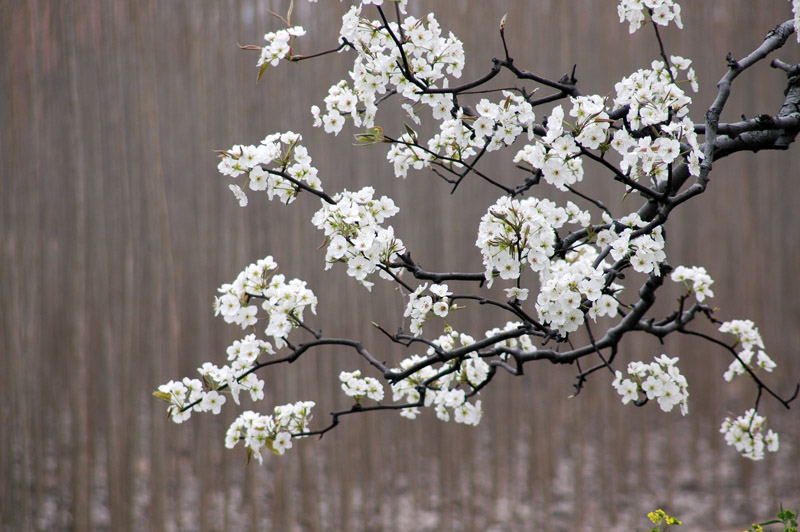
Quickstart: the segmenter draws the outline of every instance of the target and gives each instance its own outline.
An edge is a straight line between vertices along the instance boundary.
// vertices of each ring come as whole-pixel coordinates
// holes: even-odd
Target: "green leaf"
[[[269,65],[269,62],[265,61],[260,68],[257,78],[257,82],[259,82],[264,73]]]
[[[274,454],[278,455],[282,454],[274,448],[273,443],[274,440],[270,439],[267,439],[265,444],[267,448],[271,450]]]
[[[158,398],[171,403],[172,398],[171,394],[166,393],[158,391],[153,391],[153,395]]]
[[[371,145],[375,143],[383,141],[383,131],[381,127],[375,126],[376,127],[369,128],[364,132],[353,136],[358,143],[354,145],[358,146],[364,146]]]

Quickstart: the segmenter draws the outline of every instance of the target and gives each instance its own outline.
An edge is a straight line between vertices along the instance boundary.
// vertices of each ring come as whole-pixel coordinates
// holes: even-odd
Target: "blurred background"
[[[319,313],[311,323],[327,335],[358,338],[380,359],[396,361],[410,354],[375,334],[371,320],[395,331],[402,317],[402,297],[383,282],[370,295],[336,267],[325,273],[321,234],[309,223],[319,201],[304,194],[289,208],[252,194],[248,208],[240,209],[216,169],[215,149],[257,142],[270,132],[301,131],[327,192],[371,186],[394,199],[402,211],[391,223],[420,263],[429,270],[482,271],[474,241],[479,218],[500,194],[472,178],[454,194],[431,172],[412,172],[406,181],[395,179],[382,146],[354,149],[349,125],[337,139],[310,127],[309,106],[321,103],[330,85],[346,76],[349,54],[271,68],[257,85],[256,53],[238,50],[238,44],[263,44],[263,34],[282,26],[267,10],[285,14],[289,0],[63,0],[1,0],[0,7],[0,511],[1,530],[148,531],[404,531],[629,530],[648,527],[644,514],[659,507],[683,519],[687,530],[741,529],[800,503],[800,404],[788,412],[766,398],[762,408],[781,437],[781,452],[757,464],[741,458],[718,434],[721,419],[750,407],[757,391],[744,380],[729,386],[721,379],[730,355],[710,344],[671,336],[664,347],[639,336],[625,339],[619,365],[665,353],[678,357],[689,380],[691,415],[663,414],[656,405],[623,408],[607,374],[594,374],[581,394],[572,399],[575,368],[532,363],[518,380],[501,374],[483,394],[484,420],[477,429],[441,423],[429,412],[413,423],[389,412],[350,417],[322,439],[297,441],[288,454],[246,466],[244,452],[224,449],[224,431],[238,411],[229,404],[221,416],[196,415],[182,427],[172,424],[151,392],[160,384],[192,374],[204,360],[223,364],[226,346],[242,332],[212,316],[214,291],[250,263],[271,253],[286,276],[304,278],[320,297]],[[737,154],[715,164],[708,193],[681,207],[669,226],[668,253],[672,264],[705,265],[713,279],[719,318],[753,318],[779,368],[766,381],[785,396],[791,393],[800,373],[800,220],[799,145],[784,153]],[[615,82],[659,56],[650,28],[629,37],[612,3],[588,0],[412,1],[411,14],[437,10],[441,24],[466,42],[465,81],[485,73],[503,50],[495,29],[506,12],[509,48],[518,65],[555,80],[576,66],[581,91],[611,95]],[[694,59],[701,85],[691,116],[697,122],[711,101],[729,51],[737,59],[755,48],[769,29],[792,16],[785,0],[684,1],[685,31],[664,30],[667,51]],[[306,354],[298,363],[265,372],[267,395],[256,411],[298,400],[316,400],[316,426],[328,424],[327,412],[350,406],[336,378],[340,370],[362,367],[354,352],[332,349]],[[783,97],[784,75],[762,64],[737,80],[723,121],[777,112]],[[296,42],[299,52],[310,53],[333,47],[346,3],[298,1],[292,19],[310,33]],[[477,336],[508,319],[477,306],[458,312],[456,329]],[[599,168],[589,167],[580,191],[616,202],[621,192]],[[520,172],[502,158],[488,165],[504,183],[521,182]],[[793,41],[776,56],[790,63],[800,63],[800,48]],[[384,111],[382,125],[398,134],[397,115]],[[660,296],[667,310],[678,293],[670,288]],[[545,187],[532,192],[567,200]]]

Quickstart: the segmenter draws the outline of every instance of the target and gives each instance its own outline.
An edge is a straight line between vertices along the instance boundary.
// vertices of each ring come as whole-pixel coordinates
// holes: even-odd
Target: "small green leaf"
[[[358,146],[365,146],[380,142],[383,140],[383,131],[381,127],[375,126],[376,127],[369,128],[364,132],[353,136],[358,143],[354,145]]]
[[[265,61],[260,68],[257,78],[257,82],[259,82],[264,73],[269,65],[269,62]]]
[[[153,394],[154,396],[167,402],[171,402],[172,398],[171,394],[166,393],[158,391],[154,391]]]
[[[276,450],[273,445],[273,440],[271,439],[267,439],[266,442],[266,447],[270,449],[274,454],[278,455],[282,454]]]

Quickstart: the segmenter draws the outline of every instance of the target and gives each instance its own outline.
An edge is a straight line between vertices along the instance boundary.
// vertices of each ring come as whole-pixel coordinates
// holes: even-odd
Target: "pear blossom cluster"
[[[302,36],[307,33],[302,26],[295,26],[274,32],[269,32],[264,35],[264,39],[267,41],[267,45],[262,48],[260,57],[257,62],[257,66],[261,68],[267,65],[277,66],[281,60],[285,58],[291,51],[292,43],[294,37]]]
[[[249,334],[244,339],[235,341],[227,349],[228,360],[231,364],[219,367],[209,362],[204,363],[198,370],[201,375],[206,386],[212,389],[219,389],[225,386],[236,404],[240,404],[240,392],[244,391],[248,392],[253,402],[264,398],[264,381],[258,378],[252,371],[259,358],[262,354],[273,355],[275,351],[269,342],[256,338],[255,334]]]
[[[745,366],[755,373],[761,369],[767,372],[772,372],[776,364],[765,351],[763,340],[755,324],[750,320],[732,320],[722,323],[718,331],[734,335],[740,348],[737,357],[729,366],[723,376],[725,380],[729,382],[737,375],[742,375],[746,373]]]
[[[215,390],[205,390],[200,380],[186,377],[181,381],[170,381],[166,384],[160,385],[154,395],[171,404],[167,409],[168,418],[178,425],[191,417],[192,411],[201,412],[210,411],[214,414],[219,414],[221,407],[226,401],[226,397],[220,394]]]
[[[522,268],[528,267],[537,272],[547,268],[556,243],[556,230],[568,223],[578,223],[588,225],[589,215],[570,202],[566,209],[558,206],[551,200],[532,197],[521,200],[514,199],[504,196],[496,201],[482,218],[479,227],[476,244],[481,252],[487,281],[491,284],[496,272],[503,279],[516,279],[520,277]]]
[[[683,28],[681,17],[681,8],[679,4],[673,0],[620,0],[618,7],[618,12],[620,23],[627,21],[629,24],[629,33],[633,33],[639,29],[648,19],[655,23],[666,27],[670,22],[674,22],[678,28]]]
[[[305,281],[294,279],[287,282],[284,275],[271,273],[279,267],[270,255],[250,265],[238,275],[235,282],[223,285],[217,290],[223,295],[215,297],[214,304],[215,315],[222,315],[226,322],[238,324],[243,328],[255,326],[258,321],[258,306],[249,304],[254,299],[263,299],[262,308],[267,314],[268,324],[265,330],[265,335],[273,337],[277,348],[283,347],[290,332],[302,322],[305,309],[310,308],[315,315],[317,299],[312,290],[308,289]]]
[[[580,149],[572,132],[565,130],[564,113],[562,106],[558,105],[552,111],[546,122],[546,135],[538,142],[526,145],[515,155],[513,162],[518,163],[523,162],[535,169],[541,170],[544,181],[565,192],[567,187],[583,180],[584,173],[582,159],[578,156]],[[588,124],[592,119],[587,115],[584,126],[578,136],[581,141],[593,146],[605,139],[604,127],[594,122]],[[575,99],[573,110],[578,109],[594,108],[593,99],[589,98]],[[583,137],[583,130],[587,131],[587,135]]]
[[[570,111],[570,116],[575,117],[576,120],[574,133],[576,142],[582,146],[589,149],[595,149],[599,148],[601,144],[605,142],[610,124],[609,117],[605,109],[605,101],[600,95],[589,95],[587,96],[582,96],[571,99],[573,105]]]
[[[416,336],[419,336],[425,323],[434,315],[444,318],[447,316],[452,307],[449,298],[452,294],[449,290],[447,284],[432,284],[428,289],[428,284],[424,283],[416,288],[414,292],[410,293],[404,314],[404,317],[410,317],[411,321],[409,327],[410,332]],[[432,295],[422,295],[427,288]]]
[[[407,131],[401,135],[396,143],[393,143],[387,154],[387,160],[392,164],[395,176],[398,178],[406,178],[410,169],[419,170],[427,167],[434,158],[433,154],[415,145],[417,140],[416,136]],[[463,135],[463,138],[468,138],[468,132]],[[473,149],[470,153],[474,153]]]
[[[361,398],[366,397],[375,401],[381,401],[384,397],[384,390],[382,384],[376,379],[372,377],[361,377],[360,369],[352,372],[341,371],[339,378],[343,390],[349,397],[354,397],[357,402],[360,402]]]
[[[326,113],[322,115],[319,107],[315,105],[311,108],[312,115],[314,119],[313,123],[314,127],[324,127],[324,132],[338,135],[341,131],[345,122],[345,116],[349,116],[356,127],[360,126],[362,121],[358,106],[359,101],[356,93],[350,88],[344,79],[338,83],[331,86],[324,101],[326,105]]]
[[[248,452],[248,458],[254,457],[259,463],[263,463],[262,450],[267,449],[278,455],[283,455],[287,449],[292,447],[292,436],[308,431],[308,425],[312,418],[311,410],[316,404],[311,401],[301,401],[293,404],[280,405],[275,407],[272,415],[264,415],[251,411],[245,411],[232,423],[226,433],[225,442],[226,448],[232,449],[241,441]]]
[[[540,272],[541,289],[537,298],[536,307],[540,320],[549,324],[563,334],[575,331],[584,323],[584,311],[588,313],[594,320],[602,316],[616,317],[618,310],[618,303],[614,296],[604,291],[604,269],[609,266],[604,260],[595,268],[593,264],[599,253],[592,247],[584,246],[566,254],[564,258],[550,262],[548,268]],[[615,283],[611,288],[611,294],[623,288]]]
[[[253,192],[267,191],[269,201],[275,198],[286,204],[293,202],[300,190],[296,181],[314,190],[322,191],[321,182],[317,175],[318,171],[312,164],[307,148],[299,144],[302,135],[291,132],[269,134],[258,146],[236,145],[221,154],[218,169],[222,174],[236,178],[243,173],[246,177],[244,185],[230,184],[229,187],[242,207],[248,205],[248,198],[245,191],[248,187]],[[274,165],[272,169],[266,168],[270,164]]]
[[[643,273],[654,273],[659,276],[659,265],[667,258],[664,251],[665,243],[662,227],[657,225],[650,233],[632,237],[634,231],[643,228],[646,224],[636,213],[632,213],[615,221],[605,213],[603,213],[603,220],[609,227],[598,232],[595,237],[595,244],[600,247],[609,246],[612,258],[616,261],[628,260],[635,271]]]
[[[339,261],[347,264],[347,274],[369,289],[374,285],[368,279],[376,270],[380,269],[380,276],[387,279],[393,279],[388,272],[399,273],[400,269],[389,266],[406,250],[401,239],[395,237],[393,228],[379,225],[399,211],[392,199],[384,195],[379,199],[374,198],[374,188],[365,187],[356,192],[344,191],[333,196],[334,204],[323,202],[321,208],[313,215],[312,222],[316,227],[324,232],[328,246],[326,252],[326,270]]]
[[[468,389],[474,389],[485,381],[489,372],[489,366],[475,351],[460,359],[448,361],[439,368],[428,366],[423,368],[406,378],[391,385],[394,401],[398,402],[404,400],[411,405],[420,402],[421,390],[425,390],[424,407],[433,407],[438,419],[449,422],[452,413],[454,422],[475,426],[480,422],[482,415],[482,404],[480,400],[471,403],[467,397]],[[434,342],[438,347],[446,352],[458,347],[473,344],[474,340],[471,336],[450,330]],[[415,354],[401,362],[399,372],[408,369],[425,360],[425,357]],[[401,416],[414,420],[421,413],[417,407],[409,407],[401,410]],[[432,347],[428,352],[428,356],[432,356],[436,351]]]
[[[475,155],[484,144],[483,140],[476,136],[468,124],[463,110],[459,109],[454,118],[443,119],[439,124],[440,131],[430,138],[426,149],[418,146],[419,140],[414,130],[403,133],[387,153],[387,160],[392,163],[396,177],[406,178],[410,168],[417,170],[428,167],[433,161],[439,161],[450,169],[463,167],[463,161]]]
[[[378,97],[394,89],[412,104],[421,103],[436,109],[448,98],[444,95],[424,97],[418,93],[419,88],[406,77],[400,65],[407,65],[410,72],[422,83],[429,87],[447,86],[447,76],[460,77],[465,60],[462,43],[451,33],[446,37],[432,13],[420,19],[408,16],[399,27],[394,21],[389,24],[392,32],[397,38],[403,38],[403,55],[382,22],[361,17],[362,5],[354,6],[343,16],[339,38],[353,44],[358,55],[349,74],[352,84],[352,89],[345,80],[333,86],[325,100],[325,113],[317,106],[311,107],[316,127],[324,127],[326,132],[338,134],[346,118],[351,119],[355,127],[372,128],[375,124]]]
[[[662,135],[654,139],[648,136],[636,140],[624,129],[619,130],[615,133],[611,143],[612,148],[620,154],[622,158],[620,169],[635,181],[640,181],[647,178],[658,188],[663,188],[669,177],[669,165],[683,161],[682,155],[686,155],[685,159],[690,175],[699,176],[700,172],[700,164],[704,156],[700,148],[693,130],[694,126],[690,119],[684,117],[681,122],[660,125]],[[688,156],[682,149],[681,142],[688,142],[691,149],[687,150]]]
[[[155,396],[170,403],[167,414],[174,423],[181,423],[190,417],[192,412],[205,412],[210,411],[215,415],[220,413],[222,405],[226,403],[226,394],[230,394],[236,404],[240,404],[240,392],[247,391],[254,402],[264,398],[264,382],[251,372],[261,354],[275,354],[270,343],[259,339],[252,333],[241,340],[237,340],[227,349],[228,359],[232,364],[219,367],[207,361],[198,371],[203,380],[185,378],[181,381],[171,381],[159,387]]]
[[[217,291],[223,295],[215,297],[213,304],[215,316],[221,315],[226,323],[235,323],[245,329],[256,324],[258,307],[254,305],[249,305],[252,296],[261,294],[268,286],[272,273],[278,266],[272,256],[268,256],[249,265],[241,272],[237,276],[234,282],[223,284]]]
[[[264,334],[273,337],[277,348],[282,348],[286,343],[284,339],[288,337],[289,333],[298,326],[304,318],[304,310],[310,307],[312,313],[316,314],[317,299],[313,292],[306,287],[306,282],[296,278],[287,282],[282,274],[274,275],[268,286],[263,292],[264,301],[261,307],[268,313],[269,322]]]
[[[428,104],[435,120],[439,120],[439,131],[428,140],[426,150],[418,146],[419,140],[413,130],[406,131],[392,146],[387,154],[387,160],[393,164],[396,177],[406,177],[409,169],[421,170],[435,160],[450,168],[462,168],[464,161],[476,154],[478,150],[495,151],[514,143],[520,134],[527,130],[529,139],[533,139],[535,116],[532,106],[523,96],[507,91],[502,91],[503,99],[499,104],[484,98],[476,105],[477,117],[465,114],[464,108],[453,109],[452,101],[442,95],[422,94],[419,105]],[[404,103],[404,108],[415,123],[420,123],[414,107]]]
[[[672,281],[684,284],[690,293],[693,293],[699,302],[704,301],[706,297],[713,297],[714,294],[710,287],[714,282],[704,267],[696,266],[689,267],[681,266],[677,266],[670,275]]]
[[[721,426],[720,431],[724,436],[726,443],[733,447],[745,457],[754,460],[764,459],[765,451],[777,452],[779,448],[779,435],[771,429],[765,431],[766,419],[757,413],[755,409],[749,409],[742,415],[735,418],[726,417]]]
[[[559,105],[554,108],[546,123],[546,133],[537,143],[525,145],[513,158],[514,163],[524,162],[534,169],[540,170],[545,181],[563,191],[567,191],[567,187],[583,180],[584,173],[582,160],[579,156],[581,146],[587,149],[596,149],[606,143],[611,122],[605,108],[605,101],[599,94],[571,98],[572,106],[569,113],[575,120],[575,124],[567,128],[563,108]],[[530,141],[534,137],[532,128],[528,128],[528,133]]]
[[[622,156],[620,169],[636,181],[648,176],[656,186],[666,183],[669,166],[677,161],[685,161],[692,176],[699,176],[701,162],[704,157],[694,130],[694,124],[687,115],[691,100],[674,81],[682,70],[686,72],[687,79],[695,93],[698,89],[696,76],[690,60],[677,56],[671,56],[672,65],[668,70],[663,61],[653,61],[650,69],[641,69],[616,84],[617,96],[614,101],[617,106],[628,106],[627,120],[634,129],[649,126],[657,126],[659,135],[635,138],[625,129],[616,130],[609,145]]]
[[[616,97],[614,101],[615,107],[629,106],[627,119],[633,129],[637,129],[644,126],[653,125],[683,118],[687,115],[692,100],[673,80],[678,78],[680,71],[686,71],[687,79],[695,93],[699,90],[695,72],[691,65],[691,60],[676,56],[671,56],[672,66],[668,69],[663,61],[653,60],[649,69],[640,69],[615,84]]]
[[[523,132],[527,131],[528,140],[533,140],[534,136],[535,114],[531,105],[523,96],[509,91],[502,91],[503,100],[497,104],[485,98],[480,100],[476,107],[478,116],[471,125],[476,138],[483,143],[486,139],[486,151],[495,151],[514,143]]]
[[[639,361],[635,361],[628,364],[627,371],[629,378],[624,378],[622,371],[616,371],[612,385],[622,398],[622,403],[627,404],[632,401],[640,401],[640,395],[644,394],[648,400],[656,400],[663,412],[670,412],[675,406],[679,406],[682,415],[688,414],[688,384],[686,379],[681,373],[676,364],[680,360],[676,357],[672,358],[662,354],[651,363],[645,364]]]
[[[483,384],[488,376],[490,368],[489,364],[482,359],[476,352],[472,352],[466,357],[459,361],[454,361],[447,366],[454,369],[452,376],[452,384],[470,387],[474,389]],[[445,352],[461,347],[473,344],[475,341],[473,337],[469,335],[451,330],[440,336],[434,343]],[[428,356],[434,355],[435,349],[431,346],[427,351]]]
[[[485,143],[475,135],[468,125],[463,109],[459,109],[454,118],[441,120],[439,132],[428,141],[428,151],[424,152],[423,160],[426,158],[431,161],[439,159],[445,161],[450,168],[458,168],[463,167],[462,162],[475,155],[478,149]],[[397,166],[397,161],[392,159],[393,148],[389,150],[386,158]],[[416,135],[412,136],[406,135],[402,138],[415,140]],[[420,164],[415,164],[417,170]]]

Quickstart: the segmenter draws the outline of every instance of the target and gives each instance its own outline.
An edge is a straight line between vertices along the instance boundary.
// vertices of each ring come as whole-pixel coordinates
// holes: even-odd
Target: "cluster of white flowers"
[[[475,351],[461,359],[450,361],[438,368],[427,366],[399,382],[392,384],[393,400],[397,402],[405,399],[407,403],[412,404],[419,402],[420,398],[419,386],[425,386],[425,407],[433,406],[437,417],[443,421],[449,421],[451,409],[455,422],[470,425],[478,425],[482,416],[482,404],[480,400],[471,403],[466,399],[467,391],[459,386],[473,389],[485,381],[489,372],[489,365],[479,357]],[[443,335],[434,342],[445,352],[457,347],[473,344],[474,340],[471,336],[452,331]],[[410,368],[426,359],[418,355],[413,355],[400,363],[400,371]],[[420,412],[416,406],[401,410],[401,416],[414,420]],[[435,352],[432,347],[428,352],[429,357]]]
[[[604,282],[604,271],[609,265],[603,261],[595,268],[593,264],[599,253],[592,247],[584,246],[568,253],[563,259],[551,261],[548,268],[540,272],[541,289],[537,298],[536,307],[540,320],[546,322],[563,334],[575,331],[584,323],[584,310],[588,309],[589,315],[595,320],[601,316],[616,317],[618,309],[618,302],[612,295],[603,292]],[[611,287],[614,291],[623,289],[619,284]]]
[[[291,50],[292,41],[294,37],[303,36],[306,32],[301,25],[292,27],[274,32],[269,32],[264,35],[264,39],[267,41],[267,45],[262,48],[261,54],[256,66],[263,69],[268,64],[273,66],[277,66],[279,62],[287,56]]]
[[[540,169],[546,182],[565,192],[566,187],[582,180],[584,175],[582,159],[576,156],[580,151],[572,132],[564,130],[564,111],[560,105],[555,107],[548,118],[546,125],[547,132],[540,142],[526,145],[514,156],[513,163],[525,162],[533,168]],[[592,137],[598,136],[603,127],[593,123],[589,124],[592,120],[587,116],[585,120],[589,135],[585,137],[580,137],[583,142],[593,145]],[[574,110],[590,107],[594,107],[593,97],[574,99]]]
[[[745,457],[754,460],[762,460],[765,455],[765,449],[770,452],[777,452],[779,448],[779,437],[777,433],[770,429],[763,433],[767,420],[753,409],[749,409],[746,413],[734,419],[726,417],[721,426],[720,431],[724,436],[726,443],[733,447]]]
[[[366,279],[381,265],[387,270],[399,273],[401,268],[390,268],[389,264],[395,261],[398,254],[404,253],[405,249],[401,240],[395,237],[393,228],[379,226],[384,220],[395,215],[399,210],[391,199],[385,196],[374,200],[374,188],[366,187],[356,192],[343,191],[334,196],[335,204],[323,202],[321,207],[312,218],[312,223],[319,229],[324,231],[328,245],[326,253],[326,270],[337,262],[347,263],[347,274],[369,289],[374,285]],[[386,279],[393,279],[386,271],[381,268],[380,275]]]
[[[452,379],[449,382],[457,384],[462,383],[475,387],[482,383],[485,379],[489,370],[489,366],[473,352],[466,359],[459,361],[450,361],[446,367],[455,369],[451,376],[439,383],[448,382],[447,379]],[[447,352],[457,348],[467,346],[475,343],[475,339],[470,335],[450,329],[437,338],[433,343],[443,351]],[[435,347],[429,347],[426,353],[429,356],[435,355],[436,351]]]
[[[257,339],[252,333],[241,340],[236,341],[227,349],[228,359],[231,363],[220,368],[208,361],[198,370],[203,380],[185,378],[181,381],[171,381],[159,387],[156,396],[170,403],[168,414],[174,423],[181,423],[190,417],[192,411],[199,412],[211,411],[215,415],[220,413],[221,406],[226,402],[226,397],[217,391],[225,386],[236,404],[240,404],[239,395],[241,391],[248,391],[253,402],[264,398],[264,382],[253,373],[249,373],[262,353],[273,354],[274,350],[268,342]]]
[[[700,302],[704,301],[706,297],[713,297],[714,294],[710,287],[714,282],[704,267],[695,266],[691,267],[677,266],[671,274],[671,280],[677,283],[683,283],[690,293],[695,294],[696,299]]]
[[[449,298],[452,294],[449,290],[447,284],[432,284],[429,289],[433,296],[425,295],[421,294],[428,288],[428,284],[424,283],[416,288],[414,292],[410,293],[404,314],[404,317],[410,317],[411,321],[409,327],[410,332],[415,336],[419,336],[425,323],[434,315],[445,318],[451,309]]]
[[[647,176],[658,186],[667,180],[668,166],[683,155],[691,175],[698,176],[700,172],[700,163],[704,156],[694,130],[694,124],[687,115],[691,99],[671,80],[670,73],[662,61],[654,61],[649,69],[641,69],[615,85],[617,96],[614,104],[620,106],[629,105],[627,119],[633,129],[656,124],[659,128],[659,137],[653,139],[649,135],[635,140],[626,129],[617,129],[609,145],[622,156],[621,170],[635,180]],[[694,91],[698,90],[696,77],[690,60],[677,56],[671,56],[671,73],[676,79],[680,71],[685,71]]]
[[[681,141],[689,141],[692,148],[686,159],[690,175],[698,176],[700,172],[700,161],[704,158],[693,132],[693,125],[688,118],[684,118],[681,122],[661,125],[663,135],[655,139],[648,137],[643,137],[636,141],[629,133],[623,129],[616,131],[611,143],[612,148],[622,156],[620,167],[623,172],[636,181],[649,177],[654,185],[659,186],[665,184],[668,178],[669,165],[675,162],[681,154]]]
[[[655,358],[655,362],[647,364],[637,361],[629,363],[627,369],[630,378],[623,378],[622,372],[616,370],[612,385],[622,397],[623,404],[638,400],[641,392],[650,400],[656,400],[663,411],[668,412],[672,410],[674,406],[679,405],[682,415],[688,414],[688,383],[676,365],[679,359],[662,355]]]
[[[483,146],[485,141],[487,151],[495,151],[514,143],[520,134],[527,130],[528,140],[532,140],[534,136],[535,114],[531,105],[522,95],[518,95],[508,91],[502,91],[503,99],[500,103],[491,102],[487,99],[481,99],[476,108],[479,117],[471,124],[476,138]]]
[[[314,166],[306,148],[298,143],[303,137],[299,134],[290,132],[269,134],[258,146],[235,145],[229,150],[222,153],[218,169],[223,174],[235,178],[242,174],[247,176],[244,185],[229,184],[229,186],[242,207],[248,205],[248,199],[244,189],[248,188],[253,191],[266,191],[270,200],[276,197],[283,203],[288,204],[294,201],[300,190],[299,186],[279,174],[284,174],[314,190],[322,190],[321,182],[317,176],[318,171]],[[278,166],[271,170],[262,167],[274,163]]]
[[[354,397],[358,403],[362,397],[366,397],[375,401],[381,401],[384,397],[384,390],[382,384],[376,379],[372,377],[361,377],[360,369],[352,372],[342,371],[339,376],[343,390],[348,396]]]
[[[412,104],[423,103],[436,108],[442,101],[448,99],[446,95],[423,97],[418,93],[418,87],[407,79],[399,65],[405,65],[400,51],[381,21],[361,18],[362,5],[352,7],[343,17],[340,38],[352,43],[358,54],[349,73],[352,83],[351,89],[345,80],[333,86],[325,100],[326,108],[324,115],[318,106],[312,106],[312,112],[317,127],[324,127],[326,132],[338,134],[347,116],[352,119],[355,126],[374,127],[378,96],[394,89]],[[403,50],[409,68],[416,78],[429,87],[436,87],[438,83],[447,86],[446,74],[459,78],[464,64],[463,44],[451,33],[446,38],[432,13],[421,19],[407,17],[399,28],[395,22],[390,23],[391,32],[398,38],[403,38]]]
[[[437,160],[449,168],[462,168],[464,161],[475,155],[477,151],[486,147],[487,151],[493,151],[513,142],[523,130],[521,123],[533,116],[532,112],[527,116],[518,109],[530,105],[524,102],[519,105],[508,106],[510,110],[501,117],[492,118],[488,115],[476,119],[465,115],[463,109],[459,109],[454,118],[439,117],[434,111],[434,118],[440,118],[439,131],[428,140],[426,150],[416,146],[419,142],[415,133],[406,132],[392,146],[387,154],[387,160],[392,163],[396,177],[407,177],[408,170],[412,168],[418,170],[426,167],[433,161]],[[439,108],[439,112],[443,112],[447,105],[444,101]],[[492,113],[492,109],[484,108],[483,112]],[[518,101],[519,97],[509,97],[509,100]],[[508,121],[499,122],[501,118]]]
[[[277,348],[282,348],[285,344],[284,338],[303,320],[304,309],[310,306],[312,313],[316,314],[317,299],[313,292],[306,287],[306,282],[295,278],[286,283],[283,274],[278,274],[273,277],[267,288],[263,291],[263,295],[266,299],[261,307],[269,314],[269,324],[265,330],[265,334],[274,338]]]
[[[659,264],[667,258],[664,250],[665,242],[661,225],[657,226],[649,233],[630,239],[634,231],[648,225],[635,213],[630,214],[615,221],[603,212],[603,221],[611,227],[598,232],[595,239],[595,244],[599,247],[610,246],[610,254],[615,261],[620,261],[627,258],[635,271],[643,273],[652,273],[659,274]],[[617,225],[624,227],[621,231],[617,231]]]
[[[207,386],[213,389],[218,389],[223,386],[227,386],[228,391],[236,404],[240,404],[240,393],[244,391],[249,392],[252,401],[257,401],[264,398],[264,381],[260,379],[253,373],[247,373],[254,368],[255,360],[247,365],[242,358],[234,361],[231,365],[226,365],[219,367],[209,362],[205,362],[198,370]],[[271,345],[268,351],[272,355]]]
[[[428,140],[426,150],[415,146],[419,141],[410,131],[403,134],[387,153],[387,159],[393,164],[396,177],[406,177],[410,167],[418,170],[425,167],[432,161],[438,159],[451,167],[463,167],[462,162],[475,154],[477,150],[484,148],[488,151],[494,151],[512,144],[522,132],[527,129],[529,138],[533,138],[535,116],[531,105],[522,96],[503,90],[504,100],[500,103],[491,102],[487,99],[482,99],[477,106],[478,117],[465,115],[463,108],[456,110],[455,116],[451,117],[452,101],[444,95],[423,95],[420,99],[420,104],[426,104],[431,107],[433,118],[440,121],[440,131]],[[405,104],[404,108],[416,123],[421,123],[412,106]]]
[[[570,116],[576,117],[575,130],[575,139],[577,143],[589,149],[597,149],[601,144],[605,142],[610,124],[609,117],[605,109],[605,103],[603,97],[596,95],[590,95],[571,98],[573,106],[570,111]]]
[[[233,422],[227,431],[225,439],[225,444],[228,449],[233,449],[241,440],[248,451],[248,457],[255,457],[259,463],[263,463],[262,450],[266,448],[279,455],[283,455],[286,450],[292,447],[292,435],[307,431],[308,424],[312,417],[311,410],[316,404],[311,401],[301,401],[296,403],[276,406],[272,415],[264,415],[251,411],[245,411]]]
[[[392,163],[396,178],[406,178],[408,174],[408,170],[412,168],[418,170],[426,167],[433,158],[433,154],[414,146],[417,140],[414,136],[407,132],[399,137],[398,142],[393,144],[387,153],[387,160]]]
[[[210,411],[214,414],[219,414],[222,405],[226,402],[226,398],[215,390],[204,390],[200,380],[186,377],[181,381],[171,381],[158,387],[155,396],[170,403],[167,412],[170,419],[175,423],[179,424],[191,417],[192,411],[201,412]],[[193,403],[197,403],[189,409],[188,406]]]
[[[306,282],[298,279],[292,279],[287,283],[283,274],[274,275],[270,272],[278,267],[272,257],[269,256],[250,265],[238,275],[233,283],[223,285],[217,290],[223,295],[215,297],[214,304],[215,315],[222,315],[226,322],[239,324],[244,328],[255,325],[258,320],[258,306],[247,304],[254,298],[265,298],[262,307],[267,313],[269,321],[265,334],[274,338],[277,349],[286,344],[284,340],[292,330],[298,326],[298,320],[302,321],[305,308],[310,307],[312,312],[316,313],[317,298],[311,290],[306,287]]]
[[[343,80],[329,88],[328,94],[324,100],[327,112],[323,115],[320,114],[320,109],[317,105],[312,106],[311,110],[314,121],[313,126],[318,127],[323,126],[326,133],[332,133],[336,136],[342,130],[345,120],[344,116],[350,116],[356,126],[361,126],[361,119],[358,108],[358,97],[348,86],[346,81]]]
[[[475,155],[477,149],[483,146],[483,140],[474,135],[465,118],[464,111],[459,109],[454,118],[442,120],[440,124],[440,131],[428,141],[428,152],[424,152],[423,157],[432,160],[437,159],[443,159],[451,166],[455,168],[462,167],[461,162]],[[393,160],[391,155],[394,150],[390,150],[386,157],[397,167],[397,160]]]
[[[568,222],[588,224],[589,215],[570,202],[567,209],[558,206],[550,200],[532,197],[522,200],[518,200],[503,196],[496,201],[482,218],[479,227],[476,244],[481,252],[487,280],[491,286],[495,269],[502,279],[519,279],[522,267],[528,267],[537,272],[547,268],[556,242],[556,230]]]
[[[745,374],[745,365],[755,373],[760,369],[771,373],[777,365],[764,350],[764,344],[758,329],[751,320],[731,320],[722,324],[719,329],[720,332],[733,334],[737,339],[737,344],[742,349],[737,353],[738,358],[731,363],[723,376],[726,381],[731,381],[735,376]],[[752,363],[755,354],[755,364]],[[753,352],[757,349],[757,353]]]
[[[679,4],[673,0],[620,0],[618,7],[618,14],[621,22],[628,21],[629,25],[629,33],[633,33],[640,28],[647,19],[648,14],[653,22],[666,27],[672,21],[679,28],[683,28],[681,17],[681,8]]]
[[[672,81],[672,77],[677,78],[680,70],[687,71],[687,78],[696,93],[698,89],[696,77],[690,60],[677,56],[671,56],[673,67],[669,71],[663,61],[653,60],[650,69],[640,69],[615,84],[616,97],[614,103],[619,107],[629,105],[627,119],[633,129],[679,119],[687,115],[692,99],[677,85]]]

